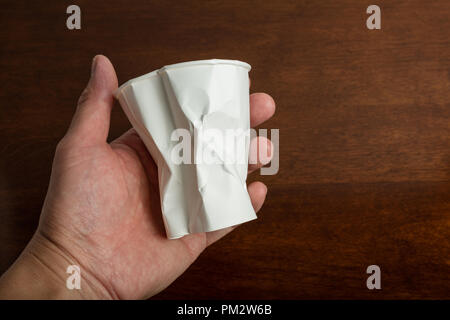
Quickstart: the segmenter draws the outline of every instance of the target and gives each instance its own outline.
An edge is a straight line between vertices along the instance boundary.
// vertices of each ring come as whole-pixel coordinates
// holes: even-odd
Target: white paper
[[[249,140],[245,138],[245,145],[236,156],[246,160],[233,163],[225,162],[213,164],[203,163],[187,164],[176,164],[173,160],[173,151],[180,142],[172,141],[174,129],[186,129],[199,143],[192,145],[192,154],[201,154],[199,145],[209,151],[214,150],[216,157],[223,160],[223,156],[232,154],[234,149],[227,148],[213,140],[208,143],[201,133],[208,129],[213,129],[219,132],[242,129],[248,133],[250,123],[249,116],[249,83],[248,72],[251,66],[239,61],[214,59],[181,63],[165,67],[127,82],[117,90],[116,96],[131,123],[138,133],[158,166],[159,183],[162,213],[167,237],[173,239],[192,233],[213,231],[257,219],[246,188],[247,166]]]

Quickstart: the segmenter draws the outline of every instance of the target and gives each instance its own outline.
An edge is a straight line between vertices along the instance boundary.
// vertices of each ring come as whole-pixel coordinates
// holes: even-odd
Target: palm
[[[137,298],[154,294],[162,290],[189,266],[206,246],[206,234],[195,234],[176,240],[168,240],[165,236],[160,210],[156,167],[133,129],[109,145],[105,144],[94,147],[70,148],[60,147],[56,155],[51,184],[42,219],[40,231],[48,237],[57,238],[57,242],[73,256],[78,256],[77,248],[83,248],[83,259],[80,263],[86,272],[93,273],[114,297]],[[64,238],[54,234],[55,225],[64,232]],[[81,206],[70,206],[71,203],[81,203]],[[62,208],[71,208],[71,211],[64,210],[62,215]],[[69,243],[65,243],[65,239],[72,239]],[[77,244],[72,241],[77,238]]]
[[[124,134],[110,144],[106,143],[107,131],[102,133],[101,137],[93,137],[93,131],[104,129],[104,119],[97,114],[93,116],[92,112],[100,113],[102,103],[111,104],[111,92],[117,85],[113,82],[109,87],[109,95],[97,100],[98,105],[91,107],[93,111],[78,110],[68,133],[60,144],[55,157],[49,189],[45,202],[38,232],[48,238],[78,260],[82,269],[97,278],[113,297],[124,298],[135,298],[148,297],[164,289],[184,271],[208,245],[229,232],[232,228],[223,229],[215,232],[194,234],[175,240],[168,240],[165,235],[159,199],[157,168],[142,142],[133,129]],[[254,183],[249,186],[249,192],[256,211],[260,209],[265,196],[265,187],[260,183]],[[261,122],[270,116],[270,111],[261,116],[262,106],[257,113],[253,102],[252,111],[253,124]],[[111,70],[104,70],[103,84],[111,78]],[[108,68],[108,62],[104,62],[104,68]],[[262,101],[262,96],[253,99]]]

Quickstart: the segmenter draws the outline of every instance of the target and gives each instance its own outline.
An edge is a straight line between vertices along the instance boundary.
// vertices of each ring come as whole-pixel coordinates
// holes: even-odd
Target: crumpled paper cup
[[[256,218],[246,187],[249,145],[249,82],[248,73],[251,66],[241,61],[213,59],[181,63],[167,66],[127,82],[120,87],[115,94],[129,120],[143,141],[158,167],[161,208],[167,237],[173,239],[192,233],[208,232],[247,222]],[[232,133],[236,137],[234,145],[225,143]],[[187,143],[191,146],[189,155],[189,148],[181,150],[182,143]],[[222,140],[204,132],[224,135]],[[186,161],[180,163],[180,156],[192,162]],[[208,162],[203,155],[209,155]]]

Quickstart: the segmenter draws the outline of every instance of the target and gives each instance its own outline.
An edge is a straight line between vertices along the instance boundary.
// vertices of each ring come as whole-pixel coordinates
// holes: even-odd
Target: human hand
[[[43,207],[38,229],[27,247],[13,266],[0,280],[0,297],[13,298],[121,298],[128,299],[147,298],[163,290],[187,269],[205,248],[231,231],[234,227],[207,233],[191,234],[175,240],[168,240],[165,235],[160,206],[157,169],[153,160],[133,128],[111,143],[107,143],[111,110],[113,103],[113,93],[117,87],[117,79],[113,66],[105,56],[96,56],[93,61],[90,82],[80,98],[77,109],[69,129],[57,147],[48,191]],[[275,103],[269,95],[257,93],[250,96],[251,125],[256,126],[271,117],[275,110]],[[71,293],[66,287],[66,270],[69,265],[76,265],[80,267],[83,281],[81,291]],[[247,187],[255,212],[260,209],[266,197],[267,188],[262,182],[253,182]],[[19,281],[26,282],[31,289],[25,292],[17,286]],[[249,165],[249,173],[262,166],[259,161],[257,165]],[[260,142],[268,143],[269,149],[271,143],[260,138]],[[43,290],[46,285],[52,290]]]

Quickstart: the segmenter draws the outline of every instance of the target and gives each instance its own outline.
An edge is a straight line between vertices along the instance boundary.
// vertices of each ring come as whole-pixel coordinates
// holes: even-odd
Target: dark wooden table
[[[372,3],[356,0],[334,1],[188,1],[182,4],[178,1],[12,1],[0,1],[0,155],[0,272],[4,271],[20,253],[35,230],[48,183],[54,149],[69,124],[77,99],[87,80],[91,58],[99,52],[109,56],[115,65],[120,82],[174,62],[213,58],[239,59],[251,63],[252,92],[269,92],[277,102],[277,114],[261,128],[280,128],[280,170],[276,176],[252,176],[250,180],[260,179],[269,185],[269,195],[257,221],[243,225],[225,239],[210,247],[189,270],[156,298],[363,298],[450,298],[450,1],[375,1],[382,9],[382,29],[370,31],[366,27],[366,7]],[[71,31],[66,28],[66,8],[74,2],[82,9],[82,30]],[[111,138],[117,137],[130,126],[116,102],[112,121]],[[382,290],[368,290],[366,268],[373,263],[381,267]]]

